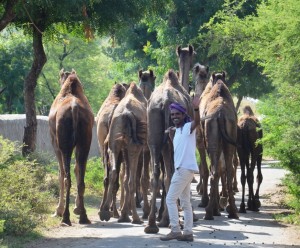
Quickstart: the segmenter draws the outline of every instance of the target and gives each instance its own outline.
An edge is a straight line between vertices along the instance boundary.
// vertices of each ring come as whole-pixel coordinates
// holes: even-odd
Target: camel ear
[[[194,49],[192,45],[189,45],[189,53],[190,55],[194,54]]]
[[[178,56],[180,56],[181,50],[181,46],[177,46],[176,52]]]
[[[139,78],[141,78],[142,74],[142,70],[139,70]]]
[[[150,77],[154,77],[153,69],[152,71],[150,68],[149,73],[150,73]]]
[[[77,74],[75,70],[72,68],[71,74]]]
[[[226,75],[225,71],[222,72],[222,76],[224,80],[225,83],[225,79]]]
[[[194,67],[195,72],[198,73],[199,73],[200,69],[199,63],[198,65],[197,63]]]
[[[62,68],[59,73],[60,78],[64,73],[64,68]]]

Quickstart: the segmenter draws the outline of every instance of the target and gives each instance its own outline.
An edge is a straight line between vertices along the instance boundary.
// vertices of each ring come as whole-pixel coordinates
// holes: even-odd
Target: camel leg
[[[245,169],[246,165],[246,160],[245,155],[243,151],[239,151],[239,155],[241,171],[241,177],[242,193],[242,197],[240,206],[239,211],[239,213],[246,213],[245,198],[245,193],[246,175]]]
[[[59,162],[60,166],[59,173],[59,190],[60,188],[59,195],[59,201],[54,214],[53,213],[53,217],[57,216],[62,217],[64,210],[65,200],[64,195],[65,187],[64,182],[65,174],[64,169],[62,163],[63,162]],[[58,158],[59,161],[61,161],[61,158]]]
[[[147,195],[150,183],[149,169],[150,159],[150,154],[148,148],[146,150],[145,148],[143,153],[144,157],[143,166],[142,180],[142,184],[143,204],[143,214],[142,218],[145,219],[147,219],[149,215],[150,211],[150,207]]]
[[[225,164],[224,154],[222,153],[220,158],[219,161],[219,170],[221,181],[222,189],[220,193],[219,195],[218,193],[219,199],[219,206],[221,211],[222,211],[226,208],[227,204],[228,193],[227,184],[227,178]]]
[[[74,210],[74,212],[78,213],[80,217],[79,218],[79,223],[82,224],[89,224],[91,223],[87,216],[85,207],[84,206],[84,199],[85,185],[84,180],[86,168],[87,158],[88,160],[89,147],[91,147],[86,145],[88,144],[77,144],[76,151],[76,162],[75,169],[77,172],[77,177],[76,175],[77,183],[77,193],[76,202],[78,202],[78,204]]]
[[[130,198],[130,204],[132,212],[132,223],[135,224],[141,224],[144,222],[142,221],[141,221],[137,213],[134,194],[135,194],[136,190],[136,175],[138,163],[138,159],[136,155],[139,154],[141,154],[141,149],[139,148],[140,149],[134,148],[129,155],[130,171],[129,189],[129,193],[128,197]]]
[[[120,172],[122,171],[121,167],[122,169],[124,166],[122,162],[120,165],[121,166],[117,166],[116,171],[116,177],[117,177],[113,185],[112,201],[111,204],[110,208],[111,210],[111,216],[114,218],[119,218],[119,214],[117,208],[117,193],[119,189],[120,186],[119,181],[121,181],[121,185],[124,183],[122,183],[123,178]],[[121,191],[121,199],[122,197],[122,189]],[[119,201],[122,202],[122,199]],[[123,196],[124,198],[124,195]]]
[[[141,204],[142,199],[141,190],[141,180],[143,168],[144,159],[143,156],[143,152],[141,152],[139,157],[137,169],[136,174],[136,185],[135,200],[135,204],[137,208],[141,208],[142,207]]]
[[[163,156],[163,160],[165,171],[164,183],[165,189],[166,194],[167,194],[170,186],[172,176],[174,172],[174,167],[173,163],[170,162],[173,161],[173,154],[172,147],[169,142],[169,144],[165,144],[165,145],[162,152]],[[160,227],[168,227],[170,223],[168,211],[165,200],[164,198],[164,209],[161,220],[160,221],[158,225]]]
[[[200,161],[200,166],[199,170],[200,176],[199,184],[197,185],[198,189],[197,188],[198,194],[202,194],[201,201],[198,206],[199,207],[206,207],[208,203],[209,199],[208,194],[208,185],[209,171],[206,159],[206,153],[204,141],[203,130],[202,128],[198,128],[197,131],[197,147],[200,157],[201,163]]]
[[[255,204],[258,211],[261,205],[259,198],[259,194],[260,186],[263,180],[263,174],[262,176],[261,166],[262,156],[261,154],[258,158],[257,163],[257,187],[255,195]]]
[[[104,221],[109,221],[111,216],[110,215],[110,206],[115,193],[116,187],[116,182],[118,179],[118,174],[120,171],[121,158],[119,149],[118,150],[111,153],[111,159],[112,163],[109,169],[110,169],[109,174],[108,172],[109,178],[108,182],[109,181],[107,193],[107,197],[103,204],[103,206],[98,213],[99,216],[101,221],[106,220]]]
[[[118,222],[131,222],[131,220],[129,216],[129,213],[130,207],[134,207],[129,205],[131,205],[131,197],[129,189],[129,185],[130,173],[131,173],[130,169],[130,163],[129,161],[127,149],[125,150],[127,151],[123,151],[125,170],[124,168],[125,174],[123,183],[124,191],[124,199],[123,203],[121,207],[121,212]],[[135,192],[133,192],[133,197]]]
[[[61,223],[64,225],[72,226],[71,225],[69,208],[70,198],[71,179],[70,172],[70,168],[71,154],[67,155],[65,154],[63,155],[65,176],[64,181],[64,186],[66,190],[66,200],[64,212],[63,214]]]
[[[60,150],[57,147],[56,141],[52,139],[52,141],[55,152],[59,165],[59,201],[54,214],[51,216],[55,217],[57,216],[62,217],[64,210],[65,201],[64,196],[64,192],[65,188],[64,187],[64,180],[65,174],[62,157]]]
[[[218,201],[217,203],[218,195],[218,190],[219,174],[218,165],[219,157],[216,149],[210,149],[208,153],[211,161],[211,177],[210,179],[211,183],[210,194],[210,198],[208,204],[205,208],[206,213],[204,217],[205,220],[213,220],[214,218],[214,213],[215,215],[216,205],[218,210]]]
[[[151,164],[153,173],[152,174],[152,179],[153,177],[152,183],[153,189],[152,191],[151,208],[148,219],[148,225],[144,228],[144,232],[147,233],[157,233],[159,232],[159,228],[156,224],[156,219],[155,215],[156,209],[156,202],[158,185],[160,166],[160,157],[161,151],[160,147],[158,147],[154,145],[149,145],[150,152],[151,156]]]
[[[235,150],[233,157],[233,169],[234,167],[233,176],[233,188],[234,192],[239,192],[238,188],[237,175],[237,170],[239,162],[238,159],[237,153]]]
[[[99,209],[98,214],[99,214],[101,210],[102,210],[104,205],[107,198],[107,195],[109,183],[109,169],[110,167],[104,160],[103,158],[103,162],[105,170],[105,174],[103,182],[104,190],[104,191],[101,203]]]
[[[233,163],[232,165],[233,157],[233,153],[235,149],[233,146],[233,145],[226,144],[223,149],[224,151],[224,155],[225,163],[227,174],[227,180],[228,200],[228,205],[226,209],[226,210],[228,213],[228,218],[239,219],[239,217],[237,213],[237,209],[236,207],[233,189],[233,183],[232,185],[233,179]]]

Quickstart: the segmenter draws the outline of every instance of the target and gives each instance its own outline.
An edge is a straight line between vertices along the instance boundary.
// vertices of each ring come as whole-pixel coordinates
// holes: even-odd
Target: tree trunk
[[[44,51],[42,37],[41,29],[37,30],[36,27],[33,27],[33,42],[34,58],[33,63],[31,69],[24,82],[24,100],[25,104],[26,124],[24,128],[24,134],[23,141],[24,145],[22,151],[23,156],[26,156],[31,153],[35,151],[36,147],[37,123],[36,115],[35,96],[35,89],[37,84],[37,80],[41,71],[47,60],[46,55]]]
[[[243,96],[238,96],[238,100],[236,104],[236,107],[235,108],[237,112],[238,112],[240,105],[243,99]]]
[[[16,14],[14,10],[14,8],[18,2],[20,0],[7,0],[5,7],[5,9],[3,14],[0,20],[0,31],[1,31],[15,18]]]

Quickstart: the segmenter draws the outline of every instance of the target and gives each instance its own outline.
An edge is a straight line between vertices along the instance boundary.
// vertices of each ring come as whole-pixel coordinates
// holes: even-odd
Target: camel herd
[[[96,118],[97,132],[100,154],[105,170],[104,191],[98,214],[101,221],[108,221],[111,217],[118,218],[118,222],[131,222],[139,225],[143,222],[137,212],[137,207],[143,202],[143,219],[148,219],[148,223],[144,229],[145,233],[158,233],[160,227],[169,227],[168,211],[165,201],[174,169],[173,160],[173,145],[166,130],[172,125],[168,106],[175,101],[186,107],[188,115],[192,118],[194,113],[191,103],[192,97],[189,92],[189,73],[192,66],[194,51],[192,45],[185,48],[178,47],[176,51],[178,56],[179,74],[171,69],[165,73],[162,83],[155,87],[155,77],[153,70],[145,71],[140,70],[138,74],[139,84],[133,82],[129,84],[115,83],[101,107]],[[199,112],[201,124],[197,130],[197,147],[200,157],[200,179],[196,189],[202,197],[199,206],[205,208],[205,219],[212,220],[225,208],[229,218],[239,219],[238,212],[246,213],[245,196],[245,184],[247,180],[249,191],[247,208],[252,211],[260,211],[259,188],[263,178],[261,173],[262,145],[258,142],[262,135],[260,123],[249,106],[245,107],[243,115],[238,119],[233,100],[225,80],[225,72],[209,74],[209,67],[196,63],[192,69],[194,85],[193,91],[200,96]],[[79,223],[84,224],[90,223],[84,207],[84,176],[91,142],[94,117],[76,72],[66,72],[62,69],[60,73],[61,90],[52,104],[49,116],[50,132],[53,146],[59,163],[60,175],[60,196],[55,215],[62,216],[62,224],[71,225],[69,208],[71,180],[70,173],[71,156],[75,149],[75,172],[77,183],[77,193],[74,212],[80,216]],[[238,211],[233,192],[237,190],[236,180],[237,154],[240,162],[241,169],[242,201]],[[258,171],[258,185],[255,195],[253,187],[255,166]],[[160,208],[157,210],[157,197],[162,191]],[[120,209],[117,208],[118,192],[120,196],[119,203]],[[222,188],[219,192],[219,182],[221,178]],[[147,196],[151,189],[151,201]],[[210,188],[207,186],[210,178]]]

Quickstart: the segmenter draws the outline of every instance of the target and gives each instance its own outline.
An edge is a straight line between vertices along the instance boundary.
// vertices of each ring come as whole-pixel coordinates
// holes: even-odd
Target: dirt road
[[[147,223],[147,219],[143,225],[135,225],[128,223],[118,223],[116,219],[112,219],[108,222],[101,222],[97,214],[97,208],[89,217],[92,221],[92,225],[80,225],[74,222],[71,227],[58,227],[48,231],[45,234],[45,238],[26,245],[33,248],[40,247],[46,248],[55,247],[93,248],[106,247],[187,247],[195,246],[204,248],[209,247],[276,247],[300,247],[300,229],[289,225],[277,223],[272,217],[272,213],[281,213],[288,210],[278,207],[278,198],[276,192],[280,191],[280,180],[286,172],[282,169],[272,168],[265,164],[262,169],[264,178],[261,188],[261,207],[260,212],[253,212],[249,211],[245,214],[240,214],[240,220],[232,220],[227,218],[224,211],[221,216],[217,217],[212,221],[203,220],[204,213],[204,209],[197,207],[200,199],[195,190],[196,184],[192,184],[192,199],[195,212],[200,219],[194,223],[194,242],[164,241],[160,241],[159,236],[169,233],[170,229],[166,228],[160,228],[159,234],[144,234],[144,227]],[[239,188],[240,192],[236,194],[236,205],[239,207],[241,196],[241,186],[239,182]],[[240,177],[240,171],[238,171],[238,177]]]

